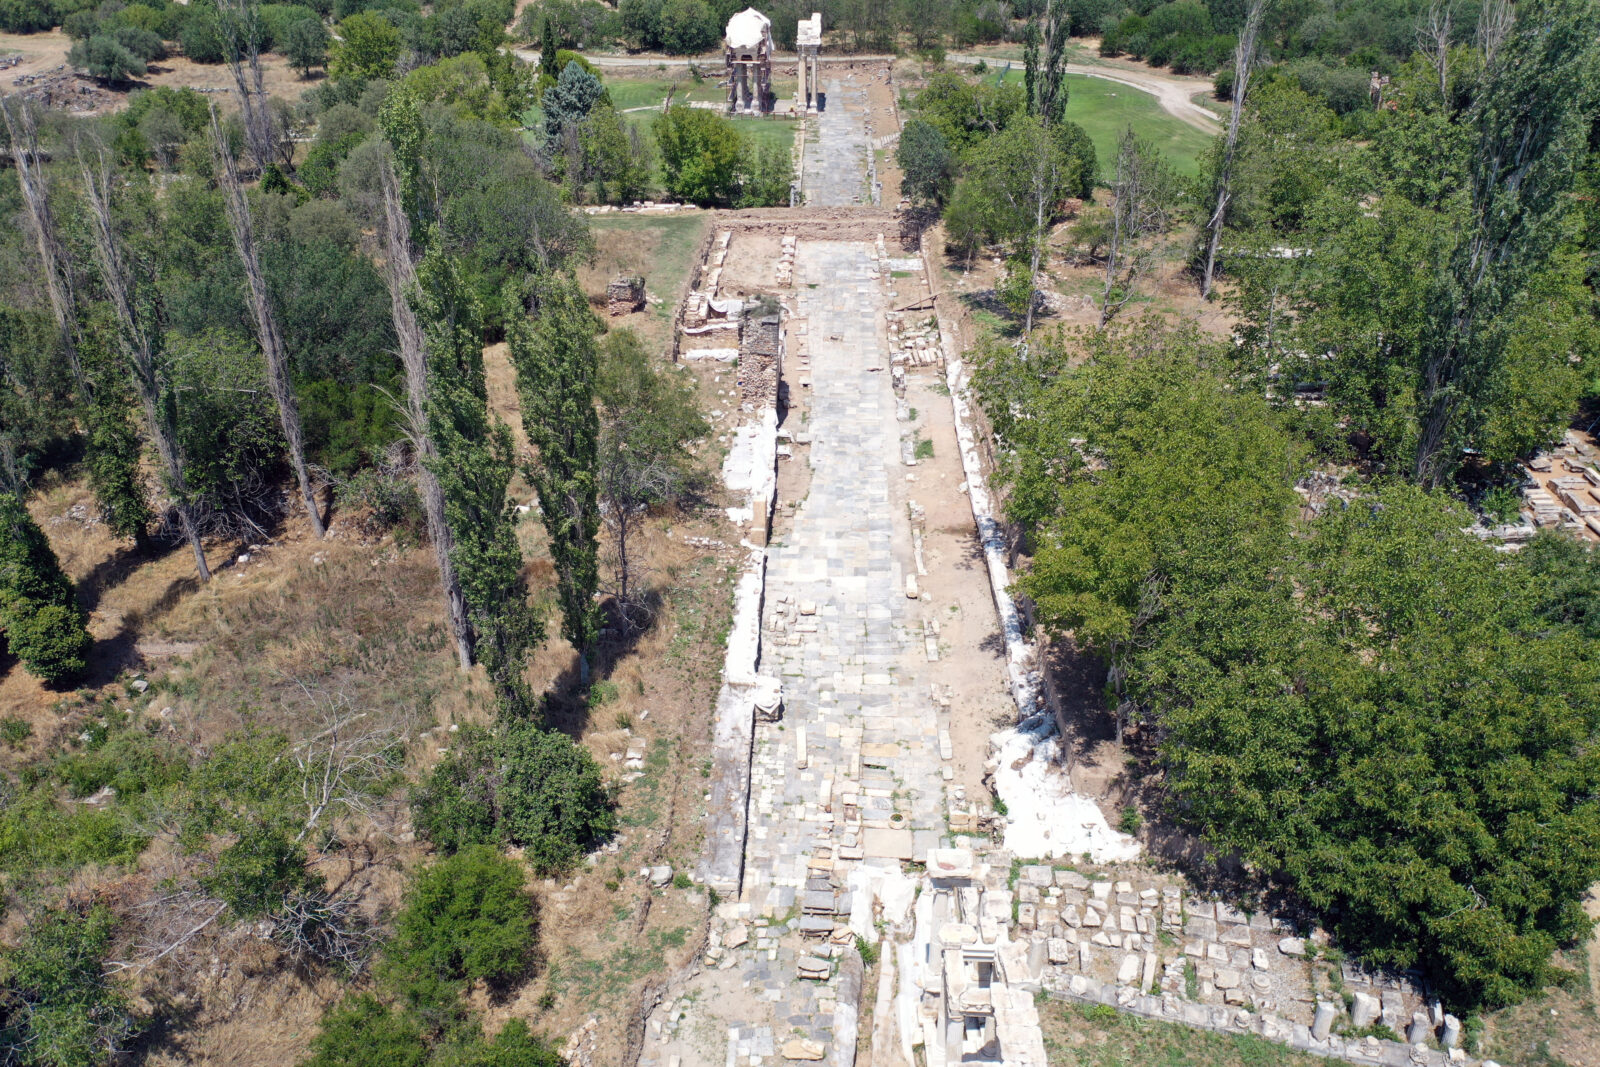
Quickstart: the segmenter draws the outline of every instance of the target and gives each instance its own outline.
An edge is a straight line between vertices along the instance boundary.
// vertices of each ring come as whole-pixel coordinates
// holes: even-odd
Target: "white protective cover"
[[[756,51],[763,41],[770,38],[770,20],[754,8],[748,8],[732,16],[726,27],[725,38],[728,47],[736,51]]]

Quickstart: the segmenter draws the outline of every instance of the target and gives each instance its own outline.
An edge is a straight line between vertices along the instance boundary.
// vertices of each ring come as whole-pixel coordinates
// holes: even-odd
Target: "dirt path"
[[[1210,90],[1211,83],[1204,79],[1181,77],[1142,67],[1077,64],[1068,63],[1066,73],[1116,82],[1155,96],[1163,109],[1179,120],[1206,133],[1217,133],[1222,128],[1213,114],[1192,100],[1197,93]],[[947,57],[950,61],[964,64],[993,63],[995,57],[961,54],[952,54]]]

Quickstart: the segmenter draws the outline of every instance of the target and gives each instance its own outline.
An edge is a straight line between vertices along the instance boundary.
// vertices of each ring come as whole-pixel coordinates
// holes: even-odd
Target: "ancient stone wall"
[[[635,275],[619,275],[611,280],[607,288],[607,309],[610,316],[620,316],[643,310],[645,306],[645,282],[643,277]]]
[[[739,382],[743,401],[759,409],[777,406],[779,395],[779,383],[782,371],[780,318],[776,313],[758,318],[746,318],[740,334]]]

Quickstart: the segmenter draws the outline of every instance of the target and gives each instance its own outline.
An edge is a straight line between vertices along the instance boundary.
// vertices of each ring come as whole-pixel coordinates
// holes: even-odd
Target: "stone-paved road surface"
[[[808,119],[803,177],[804,203],[815,206],[844,206],[870,204],[869,172],[870,142],[865,126],[868,109],[866,86],[834,79],[827,83],[826,111]]]

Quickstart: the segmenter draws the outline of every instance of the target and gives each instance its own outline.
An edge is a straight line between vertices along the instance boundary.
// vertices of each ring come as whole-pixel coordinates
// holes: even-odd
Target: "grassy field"
[[[662,300],[650,308],[648,321],[634,325],[655,346],[664,348],[670,341],[670,325],[680,285],[692,269],[694,257],[711,218],[705,213],[696,212],[679,215],[598,215],[589,220],[596,245],[595,261],[580,270],[580,278],[588,291],[601,292],[607,279],[620,272],[645,276],[647,291]]]
[[[1310,1067],[1327,1061],[1296,1053],[1252,1035],[1224,1035],[1131,1016],[1103,1006],[1088,1006],[1047,1001],[1040,1004],[1040,1015],[1050,1067]]]
[[[697,83],[689,78],[676,79],[652,78],[622,78],[613,76],[604,82],[614,105],[619,110],[651,106],[659,106],[672,86],[678,87],[673,96],[674,101],[720,101],[726,99],[727,90],[717,84],[716,80],[708,78]],[[779,110],[783,110],[792,99],[796,88],[794,79],[777,79],[773,84]]]
[[[1095,145],[1101,176],[1108,179],[1115,159],[1117,141],[1123,129],[1131,125],[1139,135],[1152,141],[1180,173],[1191,176],[1198,173],[1199,159],[1211,142],[1212,137],[1166,113],[1153,96],[1127,86],[1091,77],[1068,74],[1067,79],[1069,94],[1066,117],[1084,127]],[[1023,72],[1014,69],[1006,75],[1008,80],[1021,81]]]

